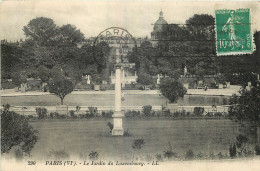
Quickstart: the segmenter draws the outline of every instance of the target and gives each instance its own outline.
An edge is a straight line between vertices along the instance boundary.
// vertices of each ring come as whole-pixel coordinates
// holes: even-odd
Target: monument
[[[115,57],[115,66],[114,64],[115,72],[115,108],[113,116],[113,122],[114,126],[112,131],[112,135],[116,136],[120,136],[124,134],[122,119],[123,119],[124,115],[122,111],[122,107],[121,103],[122,97],[122,91],[121,93],[122,85],[124,88],[125,82],[125,71],[131,68],[131,63],[129,63],[126,57],[127,53],[133,50],[131,49],[135,47],[136,47],[136,41],[128,31],[122,28],[116,27],[111,27],[101,32],[98,36],[95,41],[95,45],[101,42],[107,42],[109,46],[114,48],[116,50]]]
[[[122,66],[120,58],[119,50],[117,48],[116,52],[116,56],[115,73],[115,109],[113,117],[113,121],[114,125],[112,132],[112,135],[123,135],[124,132],[122,124],[122,119],[124,116],[122,112],[121,105],[121,80]]]
[[[122,65],[120,63],[116,63],[118,64],[115,64],[116,76],[115,89],[115,110],[113,116],[113,120],[114,126],[112,131],[112,135],[123,135],[124,132],[122,124],[122,119],[124,116],[121,109],[121,75]]]

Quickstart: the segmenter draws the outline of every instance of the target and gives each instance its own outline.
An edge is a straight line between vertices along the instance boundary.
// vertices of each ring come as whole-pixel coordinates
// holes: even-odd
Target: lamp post
[[[124,132],[122,124],[122,119],[124,115],[122,114],[121,105],[121,75],[122,65],[119,57],[118,50],[116,54],[116,58],[115,71],[115,110],[113,116],[113,122],[114,126],[112,131],[112,135],[118,136],[123,135]]]

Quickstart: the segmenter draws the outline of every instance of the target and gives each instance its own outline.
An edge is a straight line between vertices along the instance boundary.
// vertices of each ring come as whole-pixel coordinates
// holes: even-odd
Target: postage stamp
[[[251,28],[250,9],[240,9],[236,10],[216,10],[215,13],[216,35],[217,56],[218,55],[228,55],[243,54],[252,53],[254,50],[253,37],[251,32]]]

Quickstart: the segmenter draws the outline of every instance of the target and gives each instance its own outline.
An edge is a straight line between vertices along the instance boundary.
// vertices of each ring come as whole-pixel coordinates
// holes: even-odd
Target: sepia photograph
[[[43,0],[35,1],[29,0],[17,1],[1,0],[0,7],[1,102],[0,110],[1,116],[1,160],[0,171],[77,170],[208,170],[260,170],[260,3],[256,1],[231,2],[221,1],[188,1],[136,0],[122,1],[57,0],[53,1]]]

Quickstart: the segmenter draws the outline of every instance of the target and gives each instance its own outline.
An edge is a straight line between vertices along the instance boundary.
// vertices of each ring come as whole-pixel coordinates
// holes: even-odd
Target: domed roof
[[[163,26],[163,25],[167,25],[168,24],[166,20],[164,20],[163,13],[161,10],[159,14],[159,19],[155,22],[154,27],[154,32],[161,31]]]

